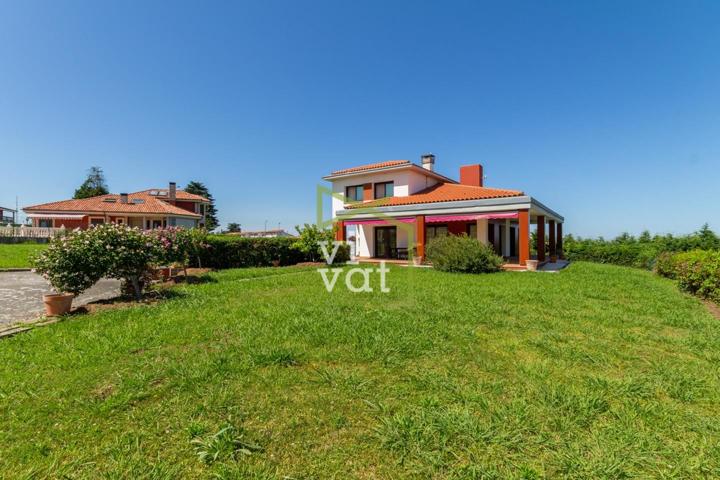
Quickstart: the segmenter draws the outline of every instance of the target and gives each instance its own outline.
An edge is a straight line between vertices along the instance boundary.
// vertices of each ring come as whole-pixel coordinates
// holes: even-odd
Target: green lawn
[[[0,469],[7,477],[128,478],[410,478],[659,478],[720,477],[720,325],[697,300],[678,292],[672,283],[641,270],[578,263],[559,274],[507,273],[479,276],[443,273],[425,269],[394,268],[387,277],[391,293],[351,294],[340,278],[334,294],[327,294],[318,273],[306,270],[260,269],[226,271],[212,275],[214,282],[178,287],[176,296],[160,304],[78,317],[0,341]]]
[[[30,264],[29,260],[31,255],[38,253],[48,246],[44,244],[24,243],[22,244],[0,244],[0,269],[9,268],[29,268]]]

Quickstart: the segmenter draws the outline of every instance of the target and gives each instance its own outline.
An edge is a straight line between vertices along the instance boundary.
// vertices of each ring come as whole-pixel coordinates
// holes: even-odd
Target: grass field
[[[30,264],[29,260],[31,255],[35,254],[46,248],[46,244],[24,243],[22,244],[0,244],[0,269],[7,268],[29,268]]]
[[[211,283],[178,287],[175,296],[164,303],[77,317],[0,342],[0,469],[7,477],[138,478],[449,478],[638,478],[716,477],[720,475],[720,326],[697,300],[678,292],[673,284],[640,270],[579,263],[558,274],[507,273],[479,276],[448,274],[422,269],[394,268],[388,276],[389,293],[367,294],[351,294],[340,279],[334,293],[328,295],[317,272],[276,269],[235,270],[213,274]]]

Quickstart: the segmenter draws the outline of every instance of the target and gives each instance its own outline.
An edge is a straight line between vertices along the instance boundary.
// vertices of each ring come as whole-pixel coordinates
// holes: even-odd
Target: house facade
[[[534,198],[518,190],[485,187],[483,183],[483,167],[477,164],[460,167],[458,182],[435,171],[435,155],[422,155],[420,165],[404,160],[396,160],[337,170],[322,178],[332,183],[332,206],[333,218],[338,227],[336,239],[345,241],[349,237],[355,237],[355,250],[360,258],[407,259],[413,256],[424,257],[426,244],[436,236],[465,233],[483,243],[490,245],[511,264],[522,266],[531,258],[530,240],[531,224],[536,226],[538,241],[544,243],[547,235],[550,255],[561,255],[563,217]],[[537,255],[538,262],[546,261],[544,248]]]
[[[30,206],[23,208],[34,227],[65,228],[87,228],[92,225],[107,223],[124,224],[146,230],[171,226],[190,228],[204,226],[209,200],[201,196],[189,193],[177,188],[175,182],[170,182],[168,188],[145,190],[133,193],[109,194],[83,199],[65,200]]]

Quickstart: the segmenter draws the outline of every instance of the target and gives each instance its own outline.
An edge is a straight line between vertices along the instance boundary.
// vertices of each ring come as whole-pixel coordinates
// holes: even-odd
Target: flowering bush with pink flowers
[[[71,293],[77,295],[88,289],[107,273],[107,258],[105,246],[93,230],[78,230],[53,238],[48,247],[32,260],[34,266],[50,283],[53,289],[60,293]]]

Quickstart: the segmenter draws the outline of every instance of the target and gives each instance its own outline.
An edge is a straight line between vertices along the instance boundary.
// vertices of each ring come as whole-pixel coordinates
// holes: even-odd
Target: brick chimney
[[[123,204],[127,204],[128,202],[128,193],[120,193],[120,203]]]
[[[176,199],[176,182],[169,182],[168,197],[169,201],[175,201]]]
[[[483,167],[479,164],[474,165],[466,165],[460,167],[460,184],[465,185],[483,187]]]

